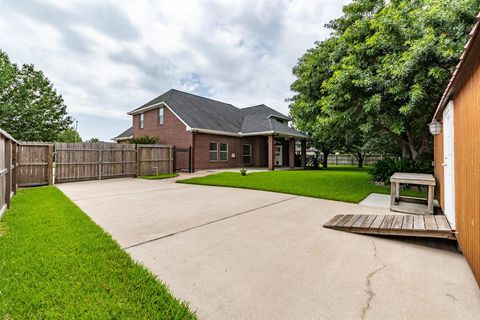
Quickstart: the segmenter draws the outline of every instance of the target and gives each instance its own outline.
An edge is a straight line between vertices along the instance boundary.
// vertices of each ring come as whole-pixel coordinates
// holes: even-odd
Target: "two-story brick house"
[[[267,167],[272,170],[277,166],[287,166],[293,168],[295,164],[295,141],[301,141],[302,150],[301,165],[305,166],[305,143],[306,135],[289,126],[290,118],[263,104],[241,109],[229,104],[195,95],[172,89],[129,113],[132,117],[132,127],[113,139],[118,142],[145,135],[158,137],[161,144],[174,145],[179,148],[192,148],[192,168],[197,169],[208,169],[250,167]]]

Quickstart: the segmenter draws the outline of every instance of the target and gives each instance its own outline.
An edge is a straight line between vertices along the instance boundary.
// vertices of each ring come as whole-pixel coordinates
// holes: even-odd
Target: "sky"
[[[307,49],[313,47],[315,42],[326,39],[331,32],[323,26],[329,21],[340,16],[347,0],[236,1],[230,0],[194,1],[170,0],[108,1],[0,0],[0,48],[8,54],[12,62],[19,64],[32,63],[52,81],[58,93],[63,96],[69,112],[78,122],[78,130],[83,139],[97,138],[107,141],[131,126],[131,118],[127,113],[172,88],[230,103],[241,108],[263,103],[288,115],[288,103],[284,100],[291,97],[290,85],[294,80],[292,68]]]

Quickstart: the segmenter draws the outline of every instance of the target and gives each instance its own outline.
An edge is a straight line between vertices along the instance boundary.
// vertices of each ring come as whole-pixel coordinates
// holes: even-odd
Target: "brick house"
[[[172,89],[129,113],[132,117],[132,127],[113,139],[120,143],[141,135],[158,136],[160,144],[174,145],[178,148],[192,148],[192,169],[209,169],[251,167],[268,167],[271,171],[276,167],[287,166],[294,169],[295,163],[295,142],[301,142],[301,166],[304,167],[306,151],[305,145],[306,135],[289,126],[291,118],[263,104],[241,109],[229,104]]]

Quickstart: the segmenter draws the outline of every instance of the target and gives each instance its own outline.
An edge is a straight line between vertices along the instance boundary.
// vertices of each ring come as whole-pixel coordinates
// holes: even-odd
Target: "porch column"
[[[274,137],[275,136],[272,135],[268,136],[268,169],[270,170],[274,170],[274,155],[275,151],[274,146]]]
[[[306,141],[307,140],[303,139],[301,141],[301,165],[302,169],[305,169],[306,165]]]
[[[289,154],[289,168],[293,170],[295,167],[295,139],[290,137],[289,142],[288,150]]]

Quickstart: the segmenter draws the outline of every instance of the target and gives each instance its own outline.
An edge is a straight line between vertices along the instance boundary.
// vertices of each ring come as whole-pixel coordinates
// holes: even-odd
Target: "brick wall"
[[[133,134],[135,138],[144,135],[159,137],[160,144],[175,145],[178,147],[185,148],[191,146],[192,142],[192,133],[187,131],[185,126],[168,108],[164,107],[164,120],[163,125],[158,125],[158,116],[159,110],[158,108],[147,111],[144,114],[144,128],[140,130],[139,118],[140,120],[140,114],[132,116],[133,122]]]
[[[196,133],[194,139],[194,152],[195,156],[194,165],[195,169],[215,169],[224,168],[255,167],[267,166],[266,152],[267,144],[267,138],[258,136],[252,137],[236,137]],[[210,142],[214,142],[218,143],[218,149],[220,149],[220,143],[228,143],[228,160],[224,161],[220,160],[220,155],[218,155],[218,161],[210,161]],[[243,144],[252,144],[252,164],[243,164],[242,149]],[[235,158],[232,158],[232,154],[235,154]]]
[[[251,167],[267,167],[268,163],[268,138],[265,136],[239,137],[224,136],[199,133],[195,133],[195,140],[193,143],[193,133],[186,131],[186,127],[168,108],[164,107],[164,121],[163,125],[158,125],[158,108],[144,112],[144,128],[140,129],[139,119],[141,115],[135,115],[132,117],[133,133],[134,137],[138,137],[142,135],[154,136],[159,137],[160,144],[175,145],[179,148],[184,148],[193,147],[194,158],[193,165],[194,169],[213,169],[228,168]],[[224,161],[220,160],[214,161],[210,161],[210,142],[217,142],[220,150],[220,143],[228,143],[228,160]],[[242,149],[243,144],[252,144],[252,164],[243,164]],[[188,160],[182,152],[177,158],[178,168],[184,168],[188,167]],[[284,165],[288,165],[288,142],[279,139],[283,145],[284,159]],[[232,154],[235,154],[235,158],[232,158]]]

